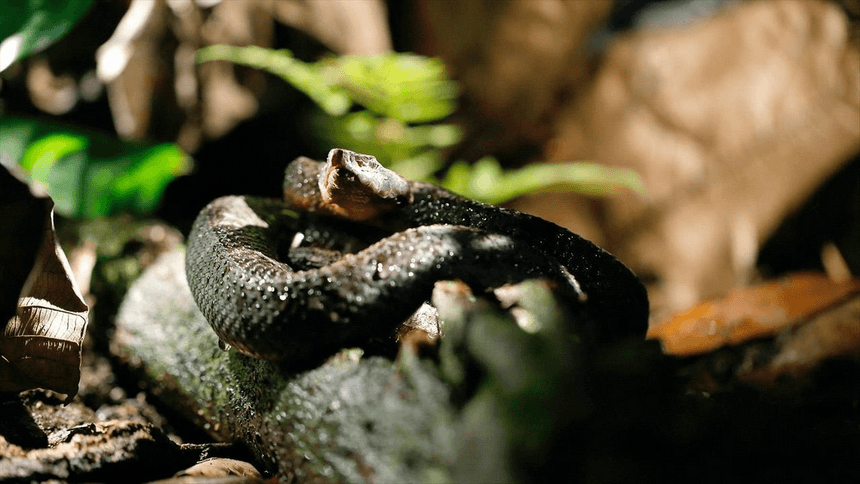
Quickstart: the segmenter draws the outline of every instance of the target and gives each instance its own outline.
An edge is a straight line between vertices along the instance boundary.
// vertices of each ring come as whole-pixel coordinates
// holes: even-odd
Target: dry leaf
[[[0,391],[5,392],[14,392],[40,387],[67,394],[67,402],[76,395],[80,377],[81,347],[88,319],[88,309],[75,283],[67,260],[56,239],[53,222],[53,211],[49,209],[42,217],[18,222],[26,226],[37,226],[45,228],[41,243],[41,249],[22,289],[15,292],[20,295],[17,312],[6,324],[0,343]],[[17,217],[9,216],[0,220],[0,226],[9,224]],[[32,243],[32,240],[22,239],[19,243]]]
[[[594,158],[601,162],[634,168],[643,175],[651,200],[622,196],[608,201],[606,234],[617,242],[610,249],[640,274],[649,273],[659,281],[650,295],[656,312],[676,311],[750,280],[759,247],[785,216],[798,207],[820,184],[844,165],[860,148],[860,58],[857,43],[850,43],[848,19],[837,6],[823,2],[742,2],[711,18],[683,28],[643,30],[619,38],[610,49],[591,90],[560,119],[558,136],[547,153],[552,159]]]
[[[211,458],[198,463],[187,469],[176,474],[177,477],[187,476],[210,477],[237,476],[261,477],[259,471],[250,463],[238,460],[226,458]]]
[[[860,293],[860,280],[854,279],[844,282],[834,282],[824,275],[814,274],[796,274],[776,281],[757,286],[730,291],[726,298],[702,303],[649,328],[647,338],[661,340],[665,353],[681,356],[705,353],[727,345],[735,345],[758,338],[777,335],[786,330],[805,322],[816,315],[855,294]],[[854,329],[860,329],[860,319],[854,322]]]
[[[781,377],[788,376],[795,378],[804,376],[825,360],[839,358],[860,360],[860,292],[857,292],[851,299],[818,315],[807,323],[781,335],[775,343],[774,356],[765,362],[743,370],[738,376],[744,380],[755,382],[761,385],[772,385],[779,382]]]

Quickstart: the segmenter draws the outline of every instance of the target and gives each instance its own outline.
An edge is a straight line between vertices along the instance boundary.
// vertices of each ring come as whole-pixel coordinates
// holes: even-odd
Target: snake
[[[591,332],[604,340],[645,333],[649,308],[646,289],[633,272],[608,252],[567,229],[539,217],[461,197],[433,184],[411,181],[382,166],[374,156],[335,147],[323,162],[300,156],[286,167],[283,199],[230,196],[217,198],[200,210],[187,239],[185,270],[189,287],[200,310],[222,342],[251,357],[270,360],[299,361],[333,355],[343,348],[360,346],[369,339],[391,337],[403,322],[429,299],[435,283],[454,279],[465,283],[477,294],[526,279],[547,277],[576,309],[575,314],[596,328]]]

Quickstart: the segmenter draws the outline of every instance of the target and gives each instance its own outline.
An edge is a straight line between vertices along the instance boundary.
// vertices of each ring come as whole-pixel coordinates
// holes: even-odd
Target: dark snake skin
[[[589,319],[599,340],[645,334],[649,305],[645,289],[636,276],[613,256],[570,231],[534,216],[465,199],[432,185],[408,181],[380,166],[373,157],[335,148],[324,163],[299,157],[286,169],[284,201],[235,196],[217,198],[200,212],[189,235],[186,262],[187,280],[197,304],[221,340],[250,356],[267,359],[301,360],[324,357],[345,347],[360,346],[370,338],[390,336],[430,295],[435,282],[460,279],[478,291],[534,277],[549,277],[568,293],[582,318]],[[302,225],[302,216],[295,215],[310,212],[325,217],[351,218],[362,223],[344,222],[370,246],[339,258],[324,255],[301,271],[277,259],[279,250]]]

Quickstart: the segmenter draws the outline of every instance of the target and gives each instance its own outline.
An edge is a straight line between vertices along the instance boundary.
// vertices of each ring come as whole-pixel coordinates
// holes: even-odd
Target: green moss
[[[379,357],[363,358],[355,350],[348,350],[317,368],[296,374],[286,373],[274,363],[247,358],[234,351],[219,351],[216,337],[192,301],[185,282],[182,252],[167,254],[152,267],[132,286],[118,314],[119,343],[144,366],[151,382],[174,407],[184,408],[215,435],[232,435],[246,442],[262,461],[270,463],[275,472],[358,482],[373,480],[384,482],[444,481],[455,458],[452,414],[448,404],[448,392],[432,364],[418,360],[396,363]]]

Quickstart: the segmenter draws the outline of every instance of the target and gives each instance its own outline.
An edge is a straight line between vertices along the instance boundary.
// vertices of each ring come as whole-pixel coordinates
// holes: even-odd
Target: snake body
[[[408,181],[383,167],[371,156],[334,148],[325,163],[299,157],[288,167],[284,183],[284,201],[232,196],[215,199],[200,212],[189,235],[185,270],[194,299],[220,339],[243,353],[258,358],[300,360],[327,356],[344,347],[359,346],[370,338],[389,335],[428,298],[436,281],[458,279],[479,290],[534,277],[549,277],[580,298],[580,305],[604,335],[644,334],[649,306],[644,287],[632,272],[610,254],[572,232],[540,218],[462,198],[434,185]],[[302,270],[278,259],[279,248],[301,227],[295,212],[347,219],[360,238],[378,239],[360,250],[337,257],[322,257]]]

